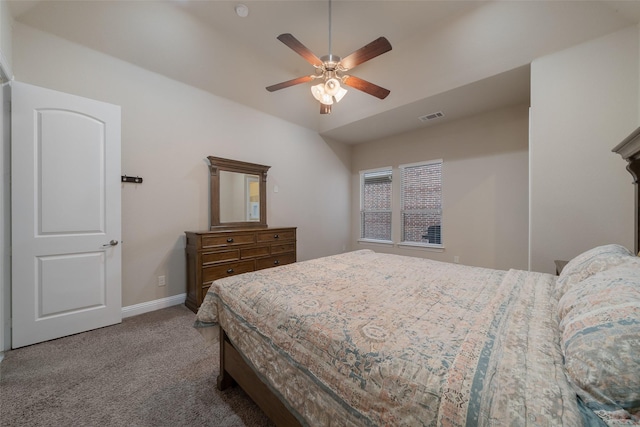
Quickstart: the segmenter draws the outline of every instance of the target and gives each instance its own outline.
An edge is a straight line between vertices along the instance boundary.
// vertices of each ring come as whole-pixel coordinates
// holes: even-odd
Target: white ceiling
[[[319,104],[311,96],[308,83],[269,93],[266,86],[313,73],[313,67],[275,38],[282,33],[291,33],[318,56],[329,54],[329,17],[327,1],[305,0],[274,1],[132,0],[108,1],[93,0],[77,1],[44,0],[40,1],[11,1],[10,6],[15,20],[167,76],[319,132],[323,136],[349,143],[360,143],[427,126],[417,118],[439,110],[445,114],[437,123],[504,106],[529,103],[529,63],[537,57],[616,30],[640,21],[640,1],[525,1],[511,2],[410,0],[334,0],[332,4],[332,53],[343,57],[382,35],[392,43],[393,50],[357,67],[350,73],[389,89],[392,95],[382,101],[352,88],[330,115],[319,115]],[[462,25],[478,27],[500,54],[487,58],[494,47],[471,37],[452,42],[452,38],[465,32],[451,29]],[[249,17],[240,18],[233,9],[239,2],[249,6]],[[450,60],[458,52],[466,58]]]

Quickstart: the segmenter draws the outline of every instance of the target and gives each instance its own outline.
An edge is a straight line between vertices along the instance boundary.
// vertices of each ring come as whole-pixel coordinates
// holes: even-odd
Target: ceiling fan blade
[[[360,64],[376,57],[391,50],[392,47],[389,41],[385,37],[381,37],[350,54],[340,61],[341,66],[346,70],[351,69]]]
[[[292,86],[310,81],[314,79],[314,76],[304,76],[290,80],[273,85],[266,87],[269,92],[273,92],[282,89]]]
[[[314,66],[317,67],[322,65],[322,61],[318,57],[299,41],[291,34],[286,33],[278,36],[277,39],[279,40],[297,53],[301,56],[308,62]]]
[[[386,89],[362,79],[352,76],[344,76],[343,83],[346,85],[364,92],[376,97],[380,99],[385,99],[390,93],[390,91]]]

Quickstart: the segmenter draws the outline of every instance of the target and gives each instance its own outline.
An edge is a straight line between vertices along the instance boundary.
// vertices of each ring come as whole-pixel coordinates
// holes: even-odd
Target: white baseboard
[[[128,306],[122,308],[122,318],[125,318],[157,310],[184,303],[186,298],[186,293],[173,296]]]
[[[186,297],[186,293],[181,294],[156,300],[125,307],[122,308],[122,318],[125,318],[165,308],[176,305],[184,304]],[[0,364],[4,358],[4,351],[0,351]]]

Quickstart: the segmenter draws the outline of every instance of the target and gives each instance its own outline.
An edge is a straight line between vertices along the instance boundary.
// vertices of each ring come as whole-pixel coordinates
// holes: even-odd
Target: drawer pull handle
[[[231,268],[227,270],[227,273],[230,274],[234,273],[234,269],[232,268]]]
[[[275,239],[278,239],[279,237],[278,233],[277,235],[276,233],[274,236]]]
[[[274,263],[274,265],[279,265],[279,260],[275,260]]]
[[[232,238],[228,238],[227,241],[227,243],[233,243],[234,241],[234,239]]]

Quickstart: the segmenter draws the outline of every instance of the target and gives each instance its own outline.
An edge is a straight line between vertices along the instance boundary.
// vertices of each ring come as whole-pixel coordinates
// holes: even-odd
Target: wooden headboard
[[[639,183],[640,179],[640,128],[639,127],[612,150],[613,151],[621,155],[623,159],[628,160],[627,169],[633,177],[635,186],[635,231],[634,250],[636,254],[640,251],[640,187]]]

